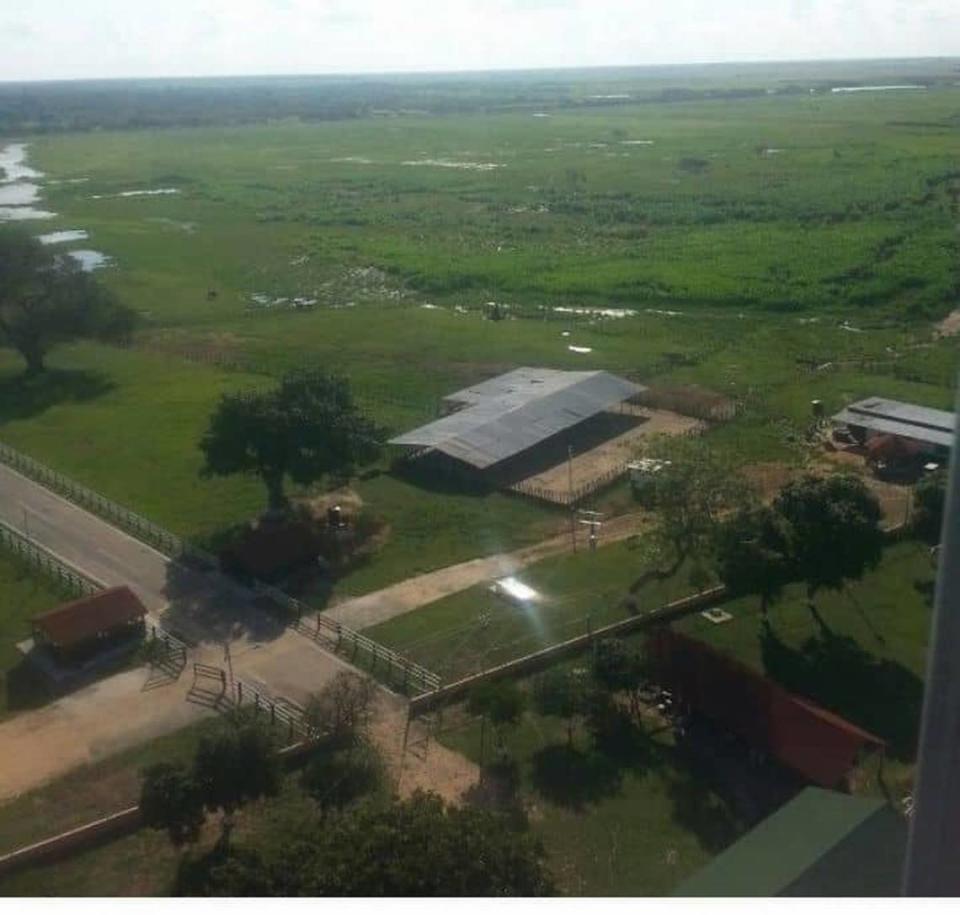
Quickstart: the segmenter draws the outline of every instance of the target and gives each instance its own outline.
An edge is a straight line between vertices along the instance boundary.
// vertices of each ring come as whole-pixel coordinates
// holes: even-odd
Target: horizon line
[[[955,55],[895,56],[810,57],[796,58],[756,58],[729,60],[700,60],[694,61],[644,64],[630,63],[590,64],[577,66],[561,65],[522,67],[495,67],[487,69],[414,69],[251,73],[139,75],[60,77],[47,77],[31,79],[0,78],[0,85],[42,85],[60,83],[191,80],[259,80],[293,78],[307,79],[340,77],[353,79],[413,76],[473,76],[491,74],[569,72],[615,70],[645,70],[678,68],[809,64],[814,63],[925,62],[960,60],[959,53]]]

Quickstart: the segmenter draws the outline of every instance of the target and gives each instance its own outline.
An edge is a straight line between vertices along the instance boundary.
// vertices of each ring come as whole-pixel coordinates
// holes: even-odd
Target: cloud
[[[942,55],[960,54],[960,23],[955,0],[505,0],[165,0],[161,3],[101,0],[31,0],[6,21],[0,16],[0,79],[296,73],[461,70],[570,66],[637,65],[691,62]]]
[[[40,32],[32,26],[22,21],[17,20],[0,23],[0,38],[25,41],[32,41],[40,38]]]

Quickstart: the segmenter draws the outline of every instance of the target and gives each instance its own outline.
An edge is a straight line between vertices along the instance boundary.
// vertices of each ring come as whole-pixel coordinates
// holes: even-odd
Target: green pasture
[[[430,420],[449,391],[523,364],[614,371],[651,384],[696,384],[730,396],[744,406],[737,420],[711,432],[711,442],[741,462],[794,460],[815,397],[831,410],[866,394],[886,394],[940,407],[952,406],[958,345],[931,339],[930,322],[957,304],[957,89],[939,80],[925,93],[834,96],[824,92],[602,105],[436,115],[373,116],[303,124],[295,120],[242,126],[50,133],[29,138],[31,163],[45,171],[44,206],[61,214],[42,229],[83,228],[114,263],[101,277],[144,317],[133,350],[79,344],[54,352],[50,378],[26,386],[13,353],[0,354],[0,438],[183,535],[209,545],[260,510],[262,494],[252,479],[200,480],[197,442],[220,393],[266,383],[294,365],[320,365],[348,375],[362,405],[394,433]],[[399,480],[388,472],[389,456],[354,488],[386,524],[382,550],[343,581],[342,591],[361,592],[446,564],[523,545],[553,533],[564,520],[555,511],[517,499],[436,491]],[[575,97],[622,79],[612,74],[584,76]],[[600,305],[634,311],[621,319],[582,312]],[[488,300],[508,305],[506,321],[485,318]],[[127,192],[166,188],[177,195],[118,196]],[[782,71],[783,80],[811,78],[802,67]],[[686,74],[702,90],[710,73]],[[469,90],[493,98],[493,84]]]
[[[888,757],[907,764],[915,759],[935,574],[926,546],[909,540],[887,548],[881,565],[844,591],[818,593],[815,603],[822,625],[808,609],[804,588],[798,585],[788,588],[783,598],[770,608],[769,631],[762,625],[757,598],[741,598],[723,605],[735,618],[718,626],[694,615],[675,625],[679,630],[703,640],[764,673],[791,690],[811,698],[882,738],[888,745]]]
[[[743,833],[744,825],[701,772],[696,771],[674,746],[670,729],[657,729],[650,721],[627,737],[615,753],[592,747],[590,737],[579,728],[572,747],[568,747],[565,723],[555,718],[544,718],[528,708],[517,727],[505,731],[505,747],[517,767],[517,791],[529,811],[531,826],[543,841],[561,893],[579,896],[651,896],[667,894]],[[440,742],[484,765],[495,761],[489,728],[484,736],[479,720],[454,710],[446,714]]]
[[[16,647],[16,643],[31,637],[30,620],[39,613],[52,609],[73,596],[19,558],[0,548],[0,717],[42,703],[46,698],[41,678],[28,667]]]
[[[956,281],[956,87],[854,98],[819,94],[599,107],[535,117],[530,113],[362,119],[325,123],[79,133],[35,138],[31,151],[37,163],[55,180],[88,180],[48,187],[47,200],[64,226],[88,228],[94,243],[117,259],[112,283],[157,324],[209,324],[256,309],[250,295],[313,298],[341,306],[358,299],[391,300],[403,292],[414,300],[477,305],[489,299],[531,304],[586,303],[649,307],[718,307],[918,317],[947,311]],[[373,266],[388,272],[386,284],[344,280],[344,271]],[[122,192],[175,187],[176,196],[118,197]]]

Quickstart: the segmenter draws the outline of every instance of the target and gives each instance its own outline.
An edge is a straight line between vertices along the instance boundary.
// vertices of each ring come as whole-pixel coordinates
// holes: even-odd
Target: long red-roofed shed
[[[91,652],[107,641],[124,637],[142,629],[147,611],[144,605],[128,586],[117,586],[73,601],[34,617],[32,624],[35,642],[48,646],[59,654],[73,656]]]
[[[722,654],[703,642],[666,628],[650,633],[647,644],[649,658],[660,682],[671,689],[680,703],[712,719],[814,784],[829,788],[836,787],[855,765],[863,750],[884,750],[885,744],[881,739],[811,701],[795,695],[734,659]]]

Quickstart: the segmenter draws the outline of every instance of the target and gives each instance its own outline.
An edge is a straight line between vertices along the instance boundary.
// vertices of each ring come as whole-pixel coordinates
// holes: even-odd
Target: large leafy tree
[[[46,355],[55,345],[77,339],[122,340],[129,336],[135,324],[135,313],[121,304],[92,276],[83,270],[77,261],[66,254],[56,253],[33,238],[19,231],[5,229],[0,232],[0,345],[16,349],[25,360],[27,375],[36,375],[44,372]]]
[[[221,812],[222,841],[224,847],[228,844],[235,811],[246,802],[275,794],[279,789],[281,773],[275,745],[270,731],[253,716],[243,713],[238,713],[220,727],[202,737],[196,751],[193,769],[193,778],[204,806],[211,812]]]
[[[776,599],[793,574],[793,530],[788,521],[778,512],[768,506],[756,506],[742,509],[718,525],[716,541],[716,565],[720,580],[735,594],[755,594],[760,597],[762,614],[766,617],[770,603]]]
[[[535,709],[540,715],[556,717],[565,720],[567,727],[568,745],[572,746],[575,726],[578,721],[587,715],[590,709],[592,696],[591,685],[589,681],[580,670],[555,668],[537,677],[533,683],[533,701]]]
[[[654,435],[643,451],[643,456],[668,462],[655,475],[645,490],[646,504],[654,511],[653,524],[645,540],[652,552],[651,561],[669,564],[667,568],[656,570],[657,577],[668,577],[676,572],[685,561],[692,561],[695,567],[703,566],[712,551],[716,528],[725,513],[746,503],[752,495],[749,487],[741,475],[702,439],[695,437],[682,438]],[[646,576],[635,582],[630,591],[635,592],[645,582]]]
[[[179,886],[181,892],[197,895],[423,897],[446,896],[541,896],[553,892],[541,843],[507,816],[475,807],[449,805],[436,795],[417,791],[411,798],[386,804],[366,803],[329,816],[281,823],[272,835],[258,838],[257,845],[236,848],[227,854],[210,859],[206,868],[191,874],[191,884]]]
[[[306,704],[305,717],[308,725],[315,734],[338,746],[350,746],[364,741],[374,712],[378,686],[370,678],[348,671],[341,671],[318,692],[312,695]]]
[[[485,722],[489,721],[493,728],[498,749],[503,753],[505,746],[504,733],[507,728],[517,725],[522,715],[526,704],[526,696],[514,682],[506,680],[495,682],[488,682],[473,689],[467,697],[467,709],[469,713],[481,717]]]
[[[877,498],[860,478],[852,475],[837,475],[822,477],[808,475],[786,485],[775,499],[774,508],[789,524],[793,532],[793,565],[797,578],[806,583],[811,609],[816,593],[822,589],[840,590],[848,580],[858,580],[868,570],[875,567],[882,557],[883,535],[880,525],[882,511]]]
[[[301,485],[309,485],[331,474],[345,475],[378,457],[384,437],[383,430],[360,412],[354,402],[346,380],[318,369],[292,371],[272,390],[224,395],[211,418],[209,428],[199,444],[206,460],[201,474],[208,476],[251,474],[259,477],[266,486],[270,513],[281,514],[289,507],[284,485],[287,478]]]
[[[172,843],[178,846],[196,840],[205,819],[203,800],[193,775],[182,766],[166,763],[159,763],[143,770],[140,803],[140,813],[145,826],[167,831]]]
[[[594,681],[611,694],[626,693],[630,701],[631,709],[635,715],[639,715],[638,693],[646,678],[647,670],[645,661],[641,651],[616,638],[607,638],[597,642],[594,649],[592,669]]]

